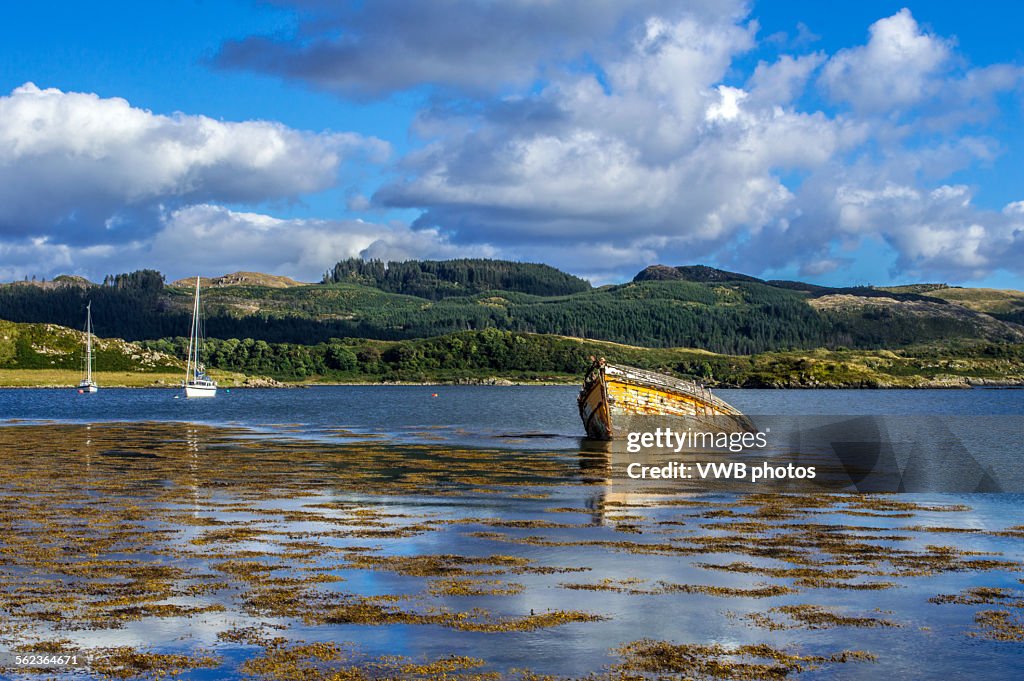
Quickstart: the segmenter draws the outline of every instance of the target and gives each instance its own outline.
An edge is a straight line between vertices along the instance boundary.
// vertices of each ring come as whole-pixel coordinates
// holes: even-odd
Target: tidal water
[[[489,671],[512,679],[522,668],[559,677],[657,675],[715,678],[729,664],[748,663],[750,676],[818,679],[933,678],[1011,679],[1024,662],[1024,496],[1012,486],[1024,454],[1024,390],[910,391],[716,391],[746,413],[786,416],[879,417],[892,434],[942,424],[984,469],[1007,478],[998,493],[932,491],[909,494],[746,493],[709,487],[634,489],[617,484],[614,455],[583,443],[573,387],[339,386],[288,390],[231,390],[212,400],[185,400],[170,390],[105,390],[85,396],[70,390],[0,390],[0,678],[21,678],[12,655],[32,649],[80,651],[96,664],[47,674],[59,678],[97,678],[112,671],[150,675],[126,650],[206,660],[206,667],[184,668],[180,679],[325,678],[351,665],[382,678],[424,677],[393,662],[395,654],[422,665],[463,655],[481,666],[449,670],[451,679]],[[643,641],[682,647],[676,661],[653,657]],[[793,657],[785,670],[764,654],[763,646]],[[336,646],[338,653],[302,649],[315,642]],[[704,667],[672,667],[682,658],[707,662]],[[180,658],[160,658],[155,665],[185,665]]]
[[[81,395],[71,389],[0,389],[0,421],[80,423],[157,421],[238,427],[303,438],[336,438],[339,434],[373,436],[404,442],[441,440],[461,445],[501,446],[503,440],[518,438],[514,446],[547,449],[569,449],[578,447],[583,434],[575,399],[578,389],[574,386],[326,386],[297,389],[247,389],[223,390],[212,400],[185,400],[178,389],[105,389],[93,395]],[[715,393],[747,414],[795,416],[863,416],[1024,417],[1024,389],[922,390],[752,390],[719,390]]]

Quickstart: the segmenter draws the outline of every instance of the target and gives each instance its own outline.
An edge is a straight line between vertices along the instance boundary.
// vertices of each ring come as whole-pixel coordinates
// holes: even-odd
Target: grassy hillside
[[[85,337],[83,332],[52,324],[18,324],[0,320],[0,368],[10,369],[57,370],[81,371],[83,367]],[[95,367],[108,371],[129,371],[147,373],[184,372],[184,364],[173,356],[147,349],[119,339],[95,338],[93,346]]]
[[[931,297],[949,302],[977,312],[986,314],[998,320],[1024,325],[1024,292],[1005,289],[951,287],[943,284],[917,284],[897,287],[889,287],[883,290],[898,292],[913,292],[924,293]]]
[[[200,287],[255,286],[259,286],[271,288],[285,288],[304,285],[288,277],[255,272],[241,271],[215,277],[200,277]],[[178,287],[194,287],[195,283],[194,276],[173,281],[169,286]]]
[[[981,288],[945,288],[934,291],[931,295],[986,314],[1003,321],[1019,324],[1024,324],[1024,292],[1019,291]]]
[[[84,336],[82,332],[52,324],[18,324],[0,320],[0,386],[64,386],[77,384],[82,377],[84,365]],[[94,377],[101,386],[176,385],[184,376],[184,362],[174,356],[118,339],[94,338]],[[235,372],[216,371],[214,376],[229,384],[241,382],[245,377]]]

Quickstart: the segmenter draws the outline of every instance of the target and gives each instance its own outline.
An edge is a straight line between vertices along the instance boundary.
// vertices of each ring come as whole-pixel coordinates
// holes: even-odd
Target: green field
[[[79,372],[62,369],[0,369],[0,386],[7,388],[30,388],[35,387],[58,388],[71,388],[77,386],[83,375]],[[101,388],[133,388],[172,387],[178,385],[184,377],[184,371],[176,373],[130,372],[93,372],[92,377]]]

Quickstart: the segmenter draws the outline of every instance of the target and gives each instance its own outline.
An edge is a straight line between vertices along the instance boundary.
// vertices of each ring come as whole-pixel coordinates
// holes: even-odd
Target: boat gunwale
[[[736,416],[744,416],[741,412],[734,407],[715,395],[708,389],[690,380],[672,377],[652,371],[619,365],[607,364],[599,368],[605,376],[609,374],[613,378],[621,378],[623,383],[630,383],[663,391],[698,400],[717,410],[722,411],[723,415]]]

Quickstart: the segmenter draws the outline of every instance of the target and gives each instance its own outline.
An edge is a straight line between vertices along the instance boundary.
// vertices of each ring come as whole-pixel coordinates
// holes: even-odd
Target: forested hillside
[[[553,296],[588,291],[592,286],[584,280],[546,265],[484,259],[461,259],[442,261],[416,261],[388,262],[351,258],[337,263],[323,278],[323,283],[352,283],[372,286],[388,292],[406,294],[435,300],[452,296],[460,296],[492,290],[515,292],[544,296]]]
[[[580,337],[647,347],[691,347],[729,355],[818,348],[879,349],[951,341],[1024,342],[1024,327],[1007,322],[1020,312],[1014,300],[1003,294],[997,307],[992,296],[975,299],[949,287],[890,290],[863,287],[840,289],[795,282],[771,282],[703,266],[648,268],[630,283],[593,289],[586,282],[546,266],[478,260],[384,263],[352,260],[340,262],[322,284],[252,285],[261,278],[252,272],[206,280],[203,289],[207,337],[312,345],[340,338],[404,340],[486,329]],[[85,303],[91,301],[97,334],[131,340],[155,340],[188,334],[192,296],[191,285],[165,286],[159,272],[143,271],[108,277],[102,286],[71,278],[44,284],[20,283],[0,286],[0,318],[13,321],[52,323],[75,328],[83,324]]]

